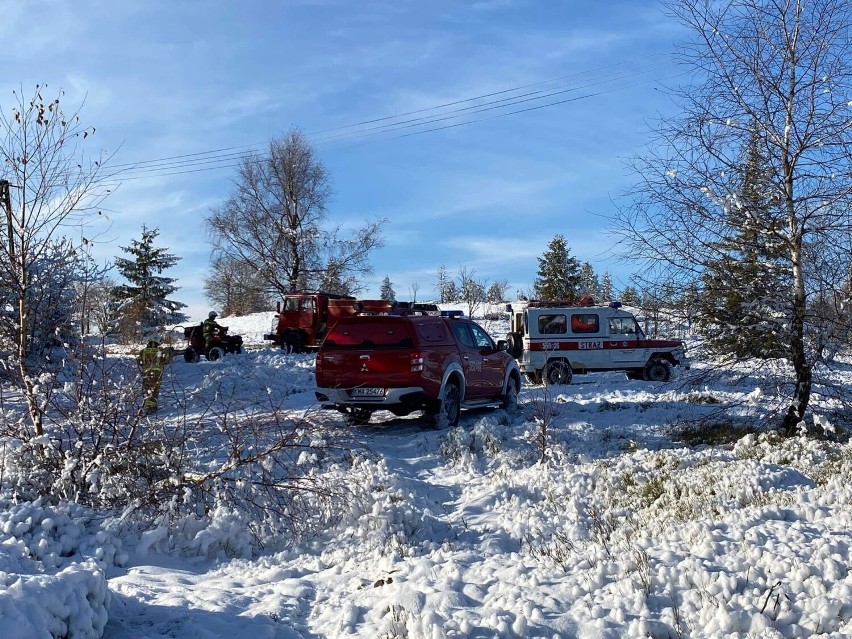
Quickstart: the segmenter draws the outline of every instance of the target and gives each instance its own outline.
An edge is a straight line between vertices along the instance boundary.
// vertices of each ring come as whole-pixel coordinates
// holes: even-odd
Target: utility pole
[[[7,230],[8,238],[9,258],[11,262],[14,258],[14,253],[13,223],[12,216],[11,193],[11,183],[7,180],[0,180],[0,204],[5,210],[7,221]]]

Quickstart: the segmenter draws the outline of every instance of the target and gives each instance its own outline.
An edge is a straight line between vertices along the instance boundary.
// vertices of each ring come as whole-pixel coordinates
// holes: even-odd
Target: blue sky
[[[199,153],[148,172],[127,171],[120,187],[104,204],[109,220],[96,251],[105,259],[119,254],[146,226],[159,228],[161,243],[183,259],[168,275],[178,278],[179,298],[195,317],[207,312],[202,286],[210,255],[203,219],[230,191],[235,164],[216,149],[260,150],[270,138],[297,126],[309,135],[330,173],[335,193],[329,208],[329,221],[347,227],[386,217],[385,246],[373,255],[374,272],[362,296],[377,296],[382,278],[389,274],[399,299],[408,299],[412,282],[419,284],[418,299],[434,297],[435,274],[442,263],[453,275],[463,265],[487,282],[506,279],[511,292],[530,289],[538,268],[538,259],[555,233],[564,234],[575,256],[613,274],[617,287],[628,284],[631,265],[614,257],[606,220],[618,198],[633,181],[623,160],[641,151],[650,122],[674,109],[661,89],[676,82],[669,53],[684,35],[655,1],[406,1],[259,1],[13,0],[5,4],[0,39],[3,43],[0,106],[9,107],[12,90],[41,83],[65,90],[68,105],[84,101],[82,119],[97,128],[97,148],[115,152],[115,166]],[[353,128],[348,125],[417,111],[411,115]],[[404,125],[414,118],[434,118],[432,124]]]

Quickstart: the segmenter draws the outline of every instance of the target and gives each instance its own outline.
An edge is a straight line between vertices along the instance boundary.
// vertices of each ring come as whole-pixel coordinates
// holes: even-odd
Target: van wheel
[[[648,381],[653,381],[664,382],[669,381],[671,374],[671,366],[669,362],[662,359],[657,358],[649,361],[645,367],[644,372],[644,379]]]
[[[543,373],[543,380],[546,386],[555,385],[566,385],[570,383],[572,378],[572,370],[569,364],[563,360],[551,360],[545,366]]]
[[[428,416],[434,429],[455,428],[459,423],[461,404],[461,395],[459,385],[454,382],[448,382],[444,388],[439,403],[437,411],[429,414]]]

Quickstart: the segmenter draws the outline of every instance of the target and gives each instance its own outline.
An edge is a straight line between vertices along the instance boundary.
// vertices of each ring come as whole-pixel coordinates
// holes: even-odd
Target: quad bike
[[[184,361],[192,363],[198,362],[203,355],[208,361],[216,361],[228,353],[238,354],[243,352],[243,338],[238,335],[231,336],[227,335],[228,327],[222,326],[214,336],[208,349],[203,333],[203,322],[195,326],[184,328],[185,338],[189,343],[184,352]]]

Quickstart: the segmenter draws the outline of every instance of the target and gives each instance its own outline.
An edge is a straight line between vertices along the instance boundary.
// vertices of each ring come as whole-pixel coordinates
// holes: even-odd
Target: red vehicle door
[[[501,395],[503,386],[506,355],[497,349],[490,335],[480,326],[471,322],[469,325],[482,360],[481,383],[484,396],[493,397]]]
[[[486,394],[483,382],[483,357],[478,348],[469,323],[464,321],[454,320],[451,325],[459,350],[466,383],[466,399],[478,399],[484,397]]]

